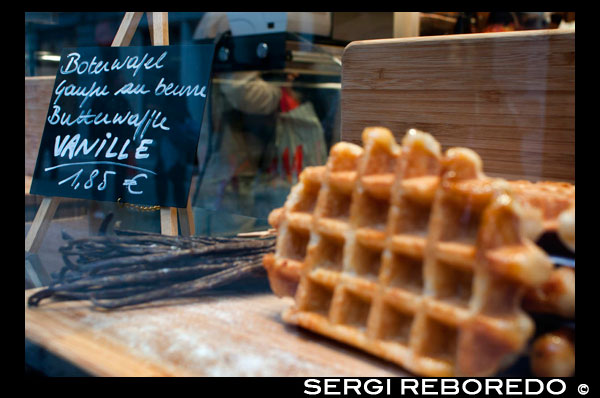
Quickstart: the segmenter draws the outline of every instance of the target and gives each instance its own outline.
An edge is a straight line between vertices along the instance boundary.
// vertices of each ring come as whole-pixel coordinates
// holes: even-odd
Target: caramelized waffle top
[[[575,186],[569,183],[563,182],[554,182],[548,181],[532,182],[524,180],[510,181],[513,193],[519,200],[537,208],[542,211],[544,230],[556,231],[559,227],[559,219],[560,215],[571,208],[574,208],[575,200]]]

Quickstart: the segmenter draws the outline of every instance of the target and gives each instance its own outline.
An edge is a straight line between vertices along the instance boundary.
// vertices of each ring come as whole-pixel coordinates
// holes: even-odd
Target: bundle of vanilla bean
[[[97,307],[112,309],[176,297],[188,297],[198,295],[212,288],[229,284],[243,277],[265,277],[261,261],[264,254],[274,250],[275,239],[273,235],[260,238],[234,237],[168,236],[150,233],[139,233],[127,231],[117,232],[114,236],[101,235],[76,240],[63,233],[67,244],[59,249],[65,265],[57,274],[53,275],[54,281],[46,288],[30,296],[27,305],[36,306],[44,299],[51,298],[66,300],[89,300]]]

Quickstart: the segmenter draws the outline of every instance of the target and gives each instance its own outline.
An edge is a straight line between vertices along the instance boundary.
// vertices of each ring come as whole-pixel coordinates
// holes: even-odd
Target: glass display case
[[[267,228],[266,219],[271,209],[282,205],[292,185],[298,181],[298,175],[304,167],[324,164],[331,145],[339,140],[339,105],[341,70],[339,63],[342,48],[330,46],[325,50],[319,45],[296,40],[286,40],[286,61],[281,69],[217,71],[213,75],[211,96],[202,130],[198,152],[199,171],[193,195],[193,203],[206,218],[199,216],[207,222],[196,222],[197,230],[207,234],[228,232],[222,229],[231,222],[250,228]],[[258,41],[266,39],[259,36]]]
[[[575,79],[574,12],[197,12],[147,13],[101,12],[25,12],[25,218],[26,362],[42,361],[48,347],[94,375],[260,375],[373,374],[392,376],[428,373],[447,375],[457,370],[459,344],[468,357],[492,340],[491,363],[511,351],[506,375],[531,375],[526,340],[563,328],[558,336],[569,350],[558,362],[574,375],[574,247]],[[199,133],[192,162],[188,204],[185,208],[61,197],[56,200],[30,193],[34,171],[63,48],[110,47],[131,15],[136,19],[126,44],[141,48],[153,45],[161,28],[170,46],[211,44],[214,48],[205,100],[179,102],[185,130]],[[485,336],[470,323],[475,313],[500,319],[493,321],[510,332],[494,331]],[[312,339],[320,333],[378,356],[316,343]],[[408,365],[402,353],[417,346],[430,368]],[[305,339],[283,327],[285,321],[316,331]],[[175,76],[194,73],[188,57],[179,56]],[[33,308],[46,298],[58,307],[51,315]],[[56,155],[61,142],[47,139],[45,151]],[[84,360],[91,353],[109,353],[92,364]],[[425,337],[409,338],[418,325]],[[480,364],[475,360],[466,367],[476,373]],[[295,297],[297,307],[289,307],[286,295]],[[139,305],[134,311],[109,311]],[[168,312],[154,303],[164,299]],[[90,308],[72,302],[87,299]],[[539,352],[548,352],[548,343],[543,341]],[[411,296],[416,304],[398,303]],[[485,296],[482,306],[472,297]]]
[[[340,139],[341,56],[346,42],[330,38],[331,13],[291,13],[284,28],[257,25],[246,31],[249,17],[228,13],[183,13],[168,13],[170,41],[172,45],[211,43],[216,45],[211,84],[203,118],[189,196],[195,233],[201,235],[228,235],[269,229],[267,218],[270,210],[283,204],[300,171],[307,166],[324,164],[329,148]],[[110,46],[124,13],[68,13],[26,13],[25,73],[26,77],[26,233],[43,198],[30,194],[28,190],[62,47]],[[49,276],[63,266],[57,248],[63,243],[56,233],[61,230],[75,237],[121,229],[161,233],[159,207],[73,199],[63,199],[59,206],[39,250],[39,262],[34,263],[37,270],[26,269],[26,286],[50,281]],[[147,19],[143,17],[129,45],[145,46],[151,45]],[[287,13],[249,13],[253,17],[276,18]],[[234,20],[229,27],[227,15]]]

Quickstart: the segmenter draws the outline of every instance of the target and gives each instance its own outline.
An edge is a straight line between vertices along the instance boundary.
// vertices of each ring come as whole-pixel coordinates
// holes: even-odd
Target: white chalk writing
[[[103,53],[115,56],[93,55],[81,49],[68,52],[61,61],[46,122],[59,130],[53,134],[53,164],[42,169],[46,172],[62,169],[57,185],[80,191],[113,191],[107,187],[122,185],[128,194],[141,195],[150,182],[150,176],[159,176],[158,171],[136,165],[136,161],[142,160],[141,165],[162,163],[150,161],[157,155],[160,141],[156,141],[157,135],[173,131],[168,119],[173,108],[159,109],[170,105],[168,97],[195,97],[206,98],[208,86],[191,81],[180,82],[164,69],[169,62],[167,50],[122,50]],[[131,169],[123,175],[118,174],[118,168]],[[173,126],[180,126],[177,119]],[[132,174],[131,170],[137,170],[137,174]],[[135,98],[145,98],[141,102]],[[156,99],[147,101],[150,96]]]
[[[102,125],[121,125],[125,124],[135,127],[133,139],[142,138],[149,127],[155,128],[159,128],[165,131],[171,130],[169,126],[165,125],[167,121],[167,117],[162,115],[162,111],[152,110],[147,110],[142,116],[138,113],[132,113],[129,111],[124,115],[117,112],[112,115],[103,112],[91,113],[92,109],[82,110],[79,115],[75,116],[67,112],[62,112],[60,105],[52,105],[52,113],[48,116],[47,121],[52,125],[70,126],[82,124],[89,125]]]
[[[161,63],[167,55],[167,51],[164,51],[156,60],[147,53],[145,53],[141,60],[138,56],[127,56],[124,60],[114,59],[111,65],[109,61],[97,60],[95,55],[91,61],[81,61],[81,55],[77,52],[72,52],[67,55],[67,63],[60,68],[60,74],[66,74],[76,73],[79,75],[85,74],[96,75],[105,72],[109,72],[114,70],[129,69],[134,69],[133,77],[143,68],[146,70],[155,69],[160,69],[164,67]]]

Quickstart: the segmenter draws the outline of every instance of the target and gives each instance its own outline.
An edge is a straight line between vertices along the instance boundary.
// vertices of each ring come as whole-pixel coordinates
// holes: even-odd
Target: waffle
[[[342,142],[333,146],[327,166],[314,166],[305,168],[299,178],[299,183],[292,189],[291,194],[283,207],[273,210],[269,217],[269,224],[279,229],[279,235],[287,235],[287,223],[282,225],[282,220],[293,219],[292,224],[299,227],[296,231],[303,231],[305,238],[309,229],[308,225],[315,208],[317,196],[328,167],[334,170],[330,175],[334,186],[345,188],[345,193],[351,190],[356,178],[356,160],[363,154],[363,148],[350,143]],[[534,182],[523,180],[515,181],[506,181],[510,184],[512,195],[520,201],[541,211],[543,231],[556,233],[566,247],[575,252],[574,221],[575,187],[571,183],[546,181]],[[282,254],[288,252],[283,243],[279,245],[275,254],[267,255],[263,262],[268,273],[272,290],[278,296],[294,296],[298,285],[308,240],[304,239],[304,244],[291,244],[295,248],[302,248],[292,257]],[[394,177],[390,172],[380,175],[372,175],[363,178],[363,182],[373,193],[387,199]],[[426,179],[414,180],[413,189],[432,195],[435,184],[439,180],[434,169]],[[440,146],[432,138],[428,138],[429,144],[436,147]],[[290,242],[282,238],[281,242]],[[297,236],[293,232],[289,234]]]
[[[367,128],[363,133],[364,149],[351,143],[338,143],[332,149],[326,166],[305,169],[283,208],[272,212],[269,222],[278,229],[276,252],[263,258],[273,290],[277,295],[295,295],[295,304],[283,313],[284,320],[354,346],[393,362],[419,375],[432,376],[491,375],[512,362],[521,352],[534,331],[534,324],[520,306],[525,289],[542,284],[549,276],[552,265],[545,253],[531,241],[543,230],[540,212],[522,200],[516,200],[510,183],[483,175],[481,161],[477,154],[467,148],[451,148],[442,156],[440,145],[428,134],[411,129],[399,146],[386,128]],[[295,279],[300,281],[296,291]]]
[[[567,211],[572,209],[574,214],[575,196],[575,186],[566,182],[554,182],[548,181],[532,182],[524,180],[518,180],[510,182],[513,194],[517,199],[541,210],[543,219],[543,226],[546,231],[560,232],[560,216]],[[571,234],[574,234],[574,226]]]
[[[559,213],[556,224],[557,224],[557,234],[565,246],[566,246],[573,252],[575,252],[575,210],[574,199],[571,206],[565,210]]]

